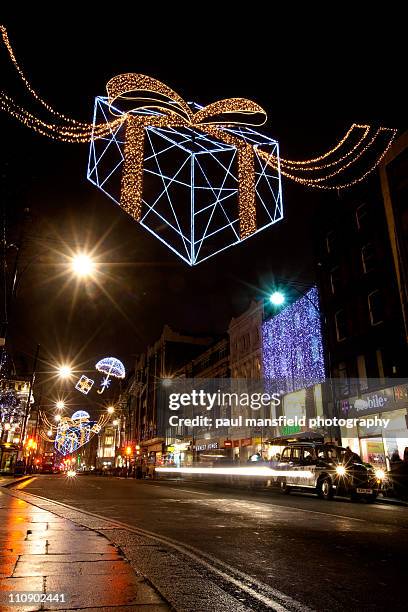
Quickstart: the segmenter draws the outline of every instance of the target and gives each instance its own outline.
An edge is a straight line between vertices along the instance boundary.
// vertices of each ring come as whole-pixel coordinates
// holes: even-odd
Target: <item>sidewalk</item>
[[[0,607],[1,611],[38,610],[97,610],[101,612],[105,610],[143,610],[151,612],[163,612],[170,609],[143,577],[135,572],[115,547],[102,535],[10,495],[0,489]],[[30,591],[40,593],[64,593],[66,603],[52,602],[8,605],[10,592]]]

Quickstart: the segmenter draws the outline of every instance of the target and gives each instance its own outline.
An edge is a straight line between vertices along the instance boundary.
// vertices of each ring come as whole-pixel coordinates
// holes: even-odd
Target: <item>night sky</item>
[[[314,275],[312,235],[316,206],[325,200],[329,207],[336,195],[325,196],[283,181],[285,220],[242,244],[191,269],[138,225],[86,179],[88,145],[55,142],[35,134],[3,113],[0,117],[2,140],[2,198],[6,203],[10,241],[14,240],[23,208],[30,207],[20,265],[22,274],[16,303],[12,304],[8,348],[29,363],[39,342],[45,371],[53,361],[73,361],[82,371],[91,370],[96,360],[110,354],[120,357],[130,369],[138,352],[158,337],[165,322],[177,330],[195,333],[223,334],[231,317],[244,311],[251,297],[260,297],[273,286],[274,275],[310,282]],[[187,22],[173,12],[167,15],[114,13],[112,5],[106,15],[91,19],[73,11],[51,19],[44,15],[2,17],[17,57],[34,87],[57,109],[77,119],[91,120],[94,96],[105,95],[106,80],[121,72],[142,72],[164,81],[186,98],[205,104],[226,97],[246,97],[255,100],[268,111],[268,122],[261,130],[280,141],[281,156],[299,160],[328,149],[342,136],[352,122],[373,122],[399,128],[406,124],[400,112],[404,81],[401,77],[398,48],[386,45],[381,28],[386,29],[386,17],[367,41],[362,35],[363,24],[347,17],[337,33],[328,22],[324,28],[307,24],[297,15],[301,28],[292,21],[267,20],[260,14],[211,18],[209,8]],[[65,256],[80,248],[94,249],[99,265],[98,284],[90,281],[78,285],[64,273]],[[35,113],[38,108],[24,93],[3,47],[0,53],[0,86]]]

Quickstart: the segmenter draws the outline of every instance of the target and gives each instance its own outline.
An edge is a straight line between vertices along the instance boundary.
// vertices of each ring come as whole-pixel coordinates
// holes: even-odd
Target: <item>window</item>
[[[375,326],[382,322],[383,319],[381,295],[379,290],[376,290],[368,295],[368,302],[369,310],[371,325]]]
[[[317,457],[320,459],[325,460],[325,447],[322,447],[317,449]]]
[[[281,457],[281,461],[284,462],[289,462],[290,460],[291,449],[289,448],[285,448],[282,453]]]
[[[362,247],[361,251],[362,263],[364,274],[374,270],[376,267],[376,254],[375,247],[370,243]]]
[[[303,463],[306,464],[310,465],[315,462],[315,456],[314,449],[312,448],[304,448],[303,451]]]
[[[335,313],[335,322],[337,341],[339,342],[343,340],[347,337],[347,322],[345,310],[340,310]]]
[[[113,436],[105,436],[105,445],[108,446],[113,444]]]
[[[292,450],[291,461],[296,464],[298,464],[300,463],[301,455],[301,447],[293,447]]]
[[[335,250],[336,244],[336,237],[334,231],[331,231],[327,233],[325,241],[326,249],[328,254],[332,254]]]
[[[356,209],[356,213],[355,214],[356,218],[356,222],[358,230],[361,230],[368,225],[369,216],[367,204],[364,203],[359,205]]]
[[[338,380],[339,394],[343,396],[349,396],[349,386],[347,366],[345,362],[341,362],[338,366]]]
[[[334,295],[338,294],[341,289],[342,284],[341,279],[341,275],[340,268],[341,267],[337,266],[331,270],[330,275],[330,281],[331,291],[333,295]]]
[[[366,391],[368,388],[367,372],[366,367],[366,363],[365,356],[363,355],[358,355],[357,358],[357,369],[359,381],[359,385],[360,391]]]

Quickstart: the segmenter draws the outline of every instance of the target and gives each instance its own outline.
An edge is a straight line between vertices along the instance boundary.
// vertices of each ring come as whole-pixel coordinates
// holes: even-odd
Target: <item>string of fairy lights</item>
[[[263,126],[267,118],[265,110],[253,101],[241,98],[233,98],[217,101],[194,112],[189,105],[179,94],[163,83],[149,76],[133,73],[116,75],[106,85],[110,109],[114,119],[97,124],[78,121],[57,111],[36,92],[18,63],[5,27],[0,25],[0,35],[12,63],[23,84],[32,97],[54,118],[51,122],[42,119],[21,106],[4,91],[0,91],[0,109],[41,135],[65,142],[84,143],[113,134],[122,124],[126,126],[121,193],[121,206],[136,219],[140,221],[143,184],[144,127],[148,126],[165,127],[187,126],[199,129],[237,148],[238,165],[240,237],[245,238],[256,230],[254,183],[254,146],[244,140],[244,135],[232,134],[231,129],[238,125]],[[321,155],[305,160],[292,160],[278,157],[256,147],[256,152],[267,164],[287,178],[308,187],[327,190],[338,190],[348,188],[364,180],[379,164],[386,154],[396,135],[396,130],[384,127],[374,128],[368,125],[353,124],[342,138],[332,148]],[[366,154],[378,151],[378,153],[367,169],[361,170],[357,164]],[[352,167],[358,169],[358,175],[351,179],[343,178]],[[118,102],[129,105],[130,109],[123,112],[116,107]]]

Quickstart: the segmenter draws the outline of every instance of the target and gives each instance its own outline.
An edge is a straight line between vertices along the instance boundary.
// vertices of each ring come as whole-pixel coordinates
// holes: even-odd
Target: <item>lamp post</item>
[[[24,454],[24,444],[28,421],[30,415],[31,399],[33,395],[33,388],[35,381],[36,373],[36,369],[40,350],[40,346],[38,343],[36,350],[34,358],[33,367],[32,373],[30,381],[29,390],[25,412],[23,420],[20,443],[21,450],[21,454],[19,458]],[[25,466],[24,471],[26,471],[27,466]]]

